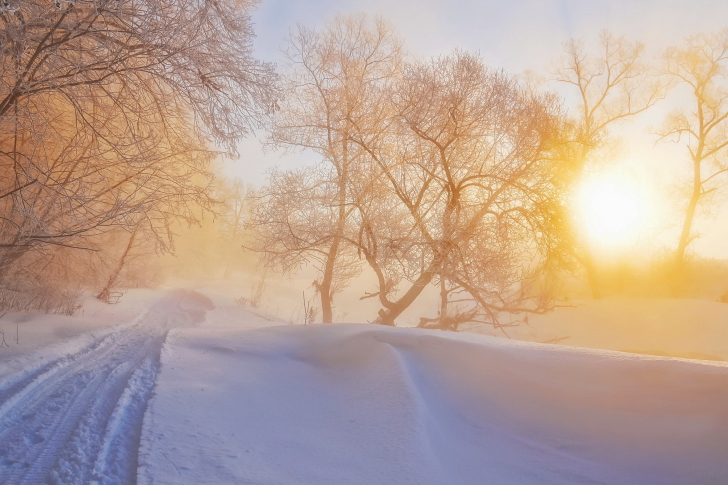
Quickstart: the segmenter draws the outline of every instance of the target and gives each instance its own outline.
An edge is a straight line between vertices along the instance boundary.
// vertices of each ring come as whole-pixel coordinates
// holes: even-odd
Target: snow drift
[[[715,484],[728,482],[728,364],[683,360],[510,341],[491,337],[361,325],[283,326],[253,330],[249,327],[271,325],[253,318],[235,322],[219,308],[209,313],[206,327],[173,330],[165,346],[157,387],[146,416],[139,460],[139,483],[348,484]]]

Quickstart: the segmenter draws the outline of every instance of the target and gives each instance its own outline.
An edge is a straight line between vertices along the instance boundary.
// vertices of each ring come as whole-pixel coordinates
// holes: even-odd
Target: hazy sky
[[[426,57],[450,52],[456,47],[479,52],[487,64],[505,69],[514,74],[529,70],[544,73],[551,62],[560,56],[563,42],[573,37],[594,41],[598,32],[604,29],[645,43],[651,55],[657,56],[662,50],[689,35],[728,28],[728,0],[716,0],[477,0],[262,0],[253,16],[257,38],[255,44],[257,55],[264,60],[281,63],[279,50],[288,34],[298,23],[309,26],[320,26],[337,13],[366,12],[381,15],[392,23],[402,37],[408,50],[417,55]],[[249,183],[260,184],[265,181],[265,172],[275,165],[290,166],[311,157],[296,155],[263,154],[258,140],[251,138],[240,144],[241,158],[233,163],[226,163],[225,172]],[[728,206],[717,219],[707,220],[698,228],[704,235],[695,246],[702,254],[728,258]],[[646,139],[638,158],[645,161],[644,166],[634,167],[642,179],[666,176],[661,159],[668,157],[664,148],[651,153],[653,140]],[[669,171],[676,169],[671,165],[666,165]]]
[[[258,38],[256,45],[261,56],[274,61],[277,57],[277,48],[290,29],[297,24],[320,25],[338,12],[367,12],[380,14],[391,21],[404,38],[410,50],[423,55],[446,53],[456,47],[480,51],[488,63],[514,71],[539,68],[560,52],[562,42],[571,37],[589,36],[603,29],[639,38],[648,44],[663,47],[688,34],[728,27],[728,2],[721,0],[672,1],[668,0],[628,0],[616,1],[594,0],[323,0],[315,1],[263,0],[254,16]]]

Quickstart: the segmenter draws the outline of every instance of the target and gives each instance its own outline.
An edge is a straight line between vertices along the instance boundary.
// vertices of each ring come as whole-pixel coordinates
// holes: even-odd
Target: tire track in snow
[[[129,385],[124,391],[108,423],[101,449],[96,459],[93,471],[94,484],[102,484],[109,485],[134,483],[136,479],[137,460],[142,428],[141,423],[150,398],[159,368],[159,355],[155,359],[150,358],[146,359],[143,365],[134,372]],[[134,465],[130,467],[119,467],[119,463],[127,463]]]
[[[8,401],[12,399],[17,399],[19,391],[35,380],[50,376],[73,360],[113,339],[120,329],[136,325],[145,318],[152,308],[148,308],[129,322],[104,329],[95,337],[96,332],[92,332],[86,337],[81,335],[72,341],[72,348],[78,349],[69,353],[67,350],[63,351],[64,355],[48,361],[44,360],[43,349],[37,350],[24,358],[25,364],[20,363],[17,369],[23,369],[15,374],[6,374],[4,381],[0,381],[0,420],[4,413],[3,408],[7,407]],[[68,342],[51,345],[48,350],[60,347],[68,349]],[[90,343],[83,344],[83,340],[87,340],[91,338]],[[77,341],[81,345],[74,345]],[[35,353],[35,359],[31,358]]]
[[[0,405],[0,484],[102,484],[135,483],[138,450],[144,412],[155,385],[160,352],[170,328],[195,324],[204,318],[205,311],[213,308],[209,300],[194,292],[176,291],[156,304],[136,322],[73,355],[58,360],[14,383]]]

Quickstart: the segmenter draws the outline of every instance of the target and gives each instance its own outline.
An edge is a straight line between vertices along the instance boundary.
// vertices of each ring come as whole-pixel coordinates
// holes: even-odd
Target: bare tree
[[[230,184],[223,182],[218,184],[217,197],[223,205],[220,216],[221,228],[222,236],[226,239],[235,242],[239,240],[244,233],[246,220],[250,215],[249,201],[252,190],[251,186],[246,188],[240,180],[235,180]]]
[[[273,105],[273,68],[254,59],[250,42],[252,34],[248,11],[253,2],[185,0],[89,0],[63,1],[38,0],[6,1],[0,9],[0,247],[3,251],[0,273],[4,273],[29,251],[57,246],[97,250],[92,239],[116,227],[146,224],[162,249],[172,248],[172,220],[196,221],[201,207],[212,205],[209,189],[212,175],[207,166],[216,152],[210,149],[212,142],[232,152],[235,141]]]
[[[332,169],[328,163],[324,162],[316,166],[283,172],[273,171],[267,186],[252,196],[253,204],[253,215],[247,226],[254,234],[252,242],[246,246],[263,256],[262,260],[266,265],[276,267],[285,272],[291,272],[311,263],[320,276],[312,284],[318,295],[323,309],[322,314],[323,322],[332,323],[333,296],[347,287],[350,280],[360,274],[362,265],[352,247],[340,243],[332,248],[334,238],[342,238],[352,230],[350,221],[346,220],[352,211],[349,207],[344,215],[344,225],[340,225],[339,200],[339,187],[336,182],[332,182]]]
[[[488,70],[477,56],[457,51],[447,57],[408,65],[401,79],[384,98],[390,100],[387,121],[374,130],[358,125],[351,135],[369,156],[369,169],[355,196],[360,228],[357,244],[378,278],[378,291],[369,295],[378,297],[382,307],[376,322],[393,326],[397,317],[416,300],[426,287],[434,282],[440,289],[440,315],[421,321],[454,331],[463,321],[483,321],[500,327],[499,312],[544,312],[548,305],[528,290],[529,282],[558,253],[564,220],[561,202],[564,191],[557,175],[564,163],[553,158],[561,130],[560,108],[552,96],[531,96],[504,73]]]
[[[665,54],[665,71],[678,82],[688,86],[692,107],[688,110],[679,109],[670,114],[660,136],[685,144],[690,157],[691,173],[689,196],[681,232],[674,258],[674,292],[678,291],[683,277],[687,248],[698,235],[692,231],[698,207],[708,196],[718,190],[724,182],[723,174],[728,171],[727,147],[728,139],[728,29],[714,34],[702,34],[688,38],[681,46],[669,48]]]
[[[245,229],[252,216],[252,195],[254,191],[251,186],[246,187],[241,180],[237,179],[229,183],[223,179],[219,179],[216,184],[215,196],[221,202],[221,206],[215,219],[214,223],[217,229],[216,244],[221,253],[225,277],[229,277],[235,268],[239,269],[246,265],[252,265],[253,256],[246,249],[250,245],[251,233]]]
[[[139,231],[140,226],[136,225],[132,230],[129,236],[128,242],[123,246],[123,250],[117,262],[112,269],[110,274],[102,290],[97,294],[96,298],[107,303],[110,303],[114,301],[113,292],[118,282],[122,270],[123,270],[132,251]]]
[[[605,30],[599,37],[599,51],[595,54],[588,53],[582,41],[570,40],[564,44],[564,54],[555,70],[555,80],[569,85],[575,92],[579,105],[574,117],[574,131],[573,136],[576,146],[572,155],[579,166],[586,167],[596,152],[609,146],[611,131],[616,124],[647,110],[664,97],[664,86],[655,80],[644,60],[644,45],[638,42],[631,42],[623,37],[616,37]],[[586,271],[593,298],[599,299],[602,295],[598,272],[589,244],[584,238],[578,236],[574,254]]]
[[[321,276],[313,283],[321,298],[322,320],[331,323],[333,316],[332,302],[335,293],[343,288],[351,276],[357,274],[347,250],[343,246],[348,220],[353,211],[348,191],[362,153],[362,148],[350,140],[354,124],[368,123],[371,94],[377,93],[376,86],[395,75],[400,65],[400,44],[389,25],[379,18],[371,19],[363,15],[337,16],[320,32],[302,27],[291,37],[286,53],[290,62],[284,82],[284,95],[275,118],[271,138],[271,144],[296,149],[308,149],[320,156],[324,163],[314,169],[274,175],[271,186],[264,192],[255,225],[260,228],[267,226],[269,231],[259,231],[258,247],[289,269],[312,257]]]

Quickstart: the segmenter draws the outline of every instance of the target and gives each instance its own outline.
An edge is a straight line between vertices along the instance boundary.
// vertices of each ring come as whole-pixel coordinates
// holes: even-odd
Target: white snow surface
[[[363,484],[639,484],[728,484],[728,363],[671,358],[516,341],[494,337],[359,324],[293,326],[258,311],[237,307],[227,293],[199,288],[210,298],[190,290],[130,292],[120,305],[107,306],[89,299],[81,317],[16,313],[0,318],[10,347],[0,347],[0,484]],[[724,336],[726,309],[719,304],[686,301],[624,302],[569,308],[523,328],[566,337],[574,345],[728,358]],[[19,331],[19,344],[11,339]]]
[[[156,301],[148,301],[146,308],[123,324],[111,314],[133,315],[133,305],[122,306],[113,311],[105,307],[106,318],[98,322],[94,331],[78,334],[88,324],[87,320],[45,315],[22,314],[25,331],[21,332],[24,349],[20,344],[0,360],[0,484],[128,484],[136,482],[138,451],[144,414],[156,380],[161,349],[170,328],[199,323],[212,305],[209,299],[193,292],[181,290],[164,295],[156,294]],[[60,327],[70,329],[50,347],[37,348],[37,341],[44,342]]]
[[[204,325],[171,329],[163,348],[156,386],[145,415],[138,461],[139,484],[310,484],[314,485],[436,484],[728,484],[728,367],[727,363],[658,357],[513,341],[493,337],[357,324],[288,326],[230,306],[208,311]]]

